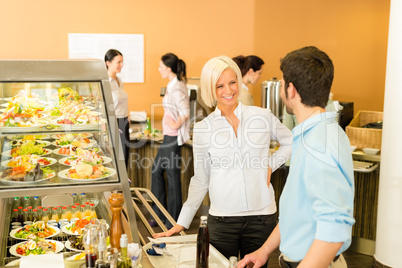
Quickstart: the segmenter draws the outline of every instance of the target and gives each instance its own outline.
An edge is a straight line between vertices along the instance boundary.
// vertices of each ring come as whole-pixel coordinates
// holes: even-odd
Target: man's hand
[[[238,262],[238,268],[248,267],[253,267],[255,268],[260,267],[266,263],[268,259],[269,255],[264,251],[262,247],[261,248],[254,252],[246,255],[242,260]]]

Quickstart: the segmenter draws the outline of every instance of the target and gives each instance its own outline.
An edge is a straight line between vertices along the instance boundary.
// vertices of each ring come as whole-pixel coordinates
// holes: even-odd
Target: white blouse
[[[128,117],[129,112],[128,109],[128,96],[124,89],[123,83],[119,77],[117,77],[118,83],[117,82],[117,81],[110,77],[109,76],[109,81],[110,83],[112,96],[115,110],[115,114],[117,118],[123,118]]]
[[[288,160],[291,154],[292,134],[268,109],[252,106],[246,106],[240,102],[234,113],[240,121],[237,131],[237,138],[233,129],[225,117],[221,116],[221,112],[218,108],[206,118],[194,126],[193,152],[194,160],[194,175],[190,182],[188,198],[184,204],[177,223],[188,228],[207,192],[209,192],[211,204],[209,214],[216,216],[237,216],[271,214],[276,211],[273,186],[267,187],[268,166],[270,166],[273,172]],[[280,142],[280,147],[276,152],[269,156],[270,139]]]

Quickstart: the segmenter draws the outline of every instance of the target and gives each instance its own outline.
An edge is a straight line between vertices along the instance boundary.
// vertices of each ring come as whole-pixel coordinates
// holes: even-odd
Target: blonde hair
[[[224,70],[230,69],[234,71],[238,80],[239,94],[240,96],[242,89],[242,77],[241,72],[238,66],[230,57],[222,55],[211,59],[204,66],[201,75],[201,97],[204,102],[208,107],[212,107],[216,105],[216,84],[221,75]]]

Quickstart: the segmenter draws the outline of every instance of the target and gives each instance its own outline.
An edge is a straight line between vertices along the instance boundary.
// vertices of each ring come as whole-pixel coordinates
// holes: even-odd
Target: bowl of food
[[[380,151],[380,149],[374,148],[364,148],[362,149],[365,154],[375,155],[376,154]]]

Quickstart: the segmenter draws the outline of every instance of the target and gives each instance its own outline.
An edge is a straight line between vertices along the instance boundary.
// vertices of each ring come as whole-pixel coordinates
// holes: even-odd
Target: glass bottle
[[[229,268],[237,268],[237,257],[235,256],[231,256],[229,259]]]
[[[85,217],[86,209],[85,205],[81,205],[80,208],[81,214],[81,218],[80,219],[86,218]]]
[[[38,209],[33,209],[32,215],[33,217],[33,221],[35,221],[33,222],[38,221],[42,219],[40,218],[38,213]]]
[[[68,220],[67,209],[68,208],[64,206],[63,208],[62,206],[62,211],[60,219],[64,219]]]
[[[41,207],[41,200],[39,196],[34,196],[33,202],[32,207],[33,205],[33,208],[37,209],[40,205]]]
[[[86,195],[86,193],[81,193],[80,197],[80,201],[81,205],[85,205],[85,202],[87,202]]]
[[[126,234],[122,234],[120,240],[120,255],[118,261],[118,268],[126,268],[131,267],[131,265],[129,266],[127,250],[128,240],[128,238]]]
[[[208,268],[209,246],[209,234],[207,224],[207,216],[201,216],[200,225],[197,237],[197,243],[196,264],[196,268]]]
[[[21,206],[19,207],[18,208],[18,222],[24,223],[22,222],[24,222],[23,207]]]
[[[106,258],[106,245],[105,241],[101,240],[100,239],[98,246],[98,258],[95,263],[95,267],[98,268],[110,268],[110,263]]]
[[[84,228],[82,243],[83,243],[85,248],[85,252],[86,268],[93,268],[95,267],[95,263],[97,259],[98,253],[98,245],[99,241],[98,232],[98,226],[97,226],[93,224],[87,224]]]
[[[62,206],[57,206],[57,210],[58,218],[60,219],[62,215]]]
[[[23,209],[23,222],[29,221],[33,221],[32,220],[30,216],[29,218],[28,209]]]
[[[68,221],[70,221],[72,217],[73,213],[72,208],[74,206],[68,206],[67,205],[66,210],[65,214],[66,212],[66,217]]]
[[[27,196],[25,198],[24,196],[23,203],[23,208],[28,208],[26,207],[31,206],[30,198],[31,197]]]
[[[74,193],[72,194],[73,200],[73,204],[75,204],[80,202],[79,197],[77,194],[78,193]]]
[[[93,218],[97,218],[97,215],[95,209],[95,204],[91,204],[89,205],[90,209],[90,217]]]
[[[146,135],[150,135],[152,130],[151,127],[150,119],[151,118],[147,117],[147,122],[145,128],[144,134]]]
[[[15,209],[19,209],[17,208],[21,206],[21,202],[20,197],[14,197],[13,203],[13,207],[11,208]]]
[[[11,222],[19,222],[18,213],[18,209],[16,208],[14,209],[13,209]]]
[[[52,209],[52,213],[51,220],[56,220],[57,223],[59,219],[58,213],[57,209],[58,211],[57,207],[53,207]]]
[[[45,208],[43,209],[42,218],[42,222],[43,220],[46,224],[49,219],[50,221],[49,216],[49,212],[47,208]]]

